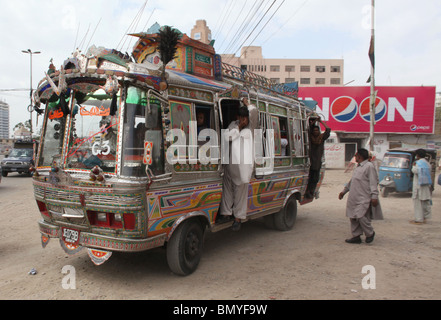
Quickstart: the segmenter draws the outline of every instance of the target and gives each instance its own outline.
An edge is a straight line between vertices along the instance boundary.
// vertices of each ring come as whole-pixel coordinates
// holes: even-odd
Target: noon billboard
[[[435,95],[436,87],[432,86],[408,87],[376,86],[375,118],[374,133],[394,133],[433,134],[434,130],[435,104]],[[303,100],[317,100],[317,111],[327,122],[333,131],[353,133],[370,133],[370,87],[366,86],[361,87],[299,87],[299,98]]]

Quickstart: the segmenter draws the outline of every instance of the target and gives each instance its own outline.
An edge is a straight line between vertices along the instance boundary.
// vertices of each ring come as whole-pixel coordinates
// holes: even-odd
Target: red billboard
[[[375,123],[374,129],[375,133],[396,133],[433,134],[434,130],[435,104],[435,86],[425,87],[388,87],[376,86]],[[370,133],[370,86],[362,87],[299,87],[299,99],[317,101],[317,112],[326,120],[332,131],[360,133]]]

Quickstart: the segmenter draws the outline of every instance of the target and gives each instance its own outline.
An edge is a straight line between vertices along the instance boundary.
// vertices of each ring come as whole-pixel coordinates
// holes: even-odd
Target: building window
[[[271,82],[278,84],[280,83],[280,78],[270,78]]]
[[[315,84],[320,85],[324,85],[325,83],[325,78],[316,78],[315,83]]]
[[[285,78],[285,83],[291,83],[296,81],[295,78]]]
[[[285,72],[294,72],[295,70],[295,66],[291,65],[287,65],[286,67],[285,65]]]
[[[334,85],[340,85],[341,83],[341,82],[340,78],[331,78],[330,81],[331,84]]]
[[[301,78],[300,80],[300,84],[310,84],[310,78]]]
[[[241,65],[241,69],[245,71],[247,71],[247,65]]]
[[[331,72],[340,73],[340,66],[331,66]]]
[[[280,72],[280,66],[276,65],[271,65],[270,68],[270,72]]]
[[[325,66],[316,66],[316,72],[322,73],[326,71],[326,70]]]

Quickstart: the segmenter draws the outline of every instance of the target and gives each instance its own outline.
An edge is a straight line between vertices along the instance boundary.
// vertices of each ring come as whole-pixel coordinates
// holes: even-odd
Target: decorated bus
[[[166,26],[157,33],[133,34],[138,40],[130,57],[115,50],[93,46],[84,54],[77,51],[57,69],[52,64],[34,94],[35,110],[44,116],[43,128],[33,175],[34,195],[42,217],[39,222],[42,244],[45,248],[51,239],[59,239],[62,248],[69,254],[75,254],[84,248],[93,262],[98,265],[108,260],[113,252],[138,252],[165,245],[169,267],[175,274],[186,275],[196,270],[201,257],[205,232],[217,232],[231,227],[232,221],[216,222],[222,197],[222,188],[225,165],[222,161],[222,133],[236,117],[244,97],[258,109],[258,121],[254,141],[256,153],[251,180],[248,185],[247,214],[246,221],[263,217],[267,225],[279,230],[290,230],[295,224],[298,205],[312,202],[304,197],[309,173],[309,119],[313,113],[297,97],[297,90],[271,81],[261,76],[224,63],[211,45],[205,44]],[[205,136],[198,135],[197,120],[199,116],[204,119]],[[323,175],[323,167],[315,195],[317,199]]]

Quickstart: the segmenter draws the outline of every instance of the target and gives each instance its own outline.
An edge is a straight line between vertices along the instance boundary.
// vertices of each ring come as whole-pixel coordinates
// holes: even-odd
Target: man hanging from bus
[[[310,159],[310,170],[309,174],[308,185],[305,194],[305,198],[312,199],[317,185],[320,179],[320,172],[324,150],[324,142],[329,138],[331,130],[326,124],[326,123],[322,121],[320,117],[315,118],[310,118]],[[315,125],[316,121],[320,122],[325,127],[325,131],[321,134],[319,125]]]

